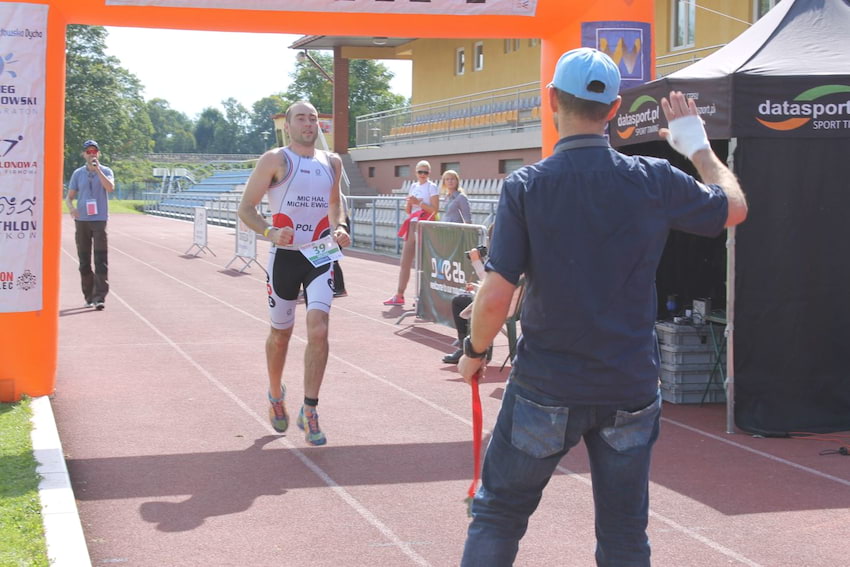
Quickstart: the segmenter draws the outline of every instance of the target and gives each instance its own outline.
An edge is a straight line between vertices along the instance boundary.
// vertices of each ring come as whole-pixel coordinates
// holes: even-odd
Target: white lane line
[[[471,420],[461,416],[423,397],[338,356],[329,353],[329,357],[354,369],[373,379],[393,388],[443,414],[451,417],[471,427]],[[759,567],[759,564],[754,562],[727,548],[693,531],[654,511],[650,510],[650,515],[674,529],[731,558],[753,567]],[[255,316],[225,301],[187,283],[158,268],[119,250],[117,251],[147,267],[164,275],[185,286],[227,306],[255,320],[266,323],[266,320]],[[590,481],[564,468],[559,466],[559,470],[590,485]],[[700,430],[675,422],[666,418],[661,419],[703,434]],[[293,333],[293,337],[305,344],[305,339]],[[250,409],[246,409],[256,419],[266,424],[258,417]],[[383,321],[365,317],[378,323],[391,325]],[[778,461],[793,465],[793,463],[774,457]],[[492,432],[485,429],[482,434],[488,435]],[[243,403],[239,402],[240,406],[246,408]],[[721,440],[725,440],[720,437],[715,437]]]
[[[346,503],[396,547],[417,565],[428,566],[428,562],[399,537],[373,513],[364,506],[345,489],[333,480],[325,471],[285,437],[278,437],[276,441],[298,457],[300,461],[329,487]],[[191,356],[152,323],[130,305],[118,294],[110,293],[141,321],[146,325],[208,380],[258,423],[262,428],[271,433],[275,433],[266,419],[262,418],[229,389],[226,385],[216,378]]]
[[[423,340],[437,344],[445,347],[445,343],[429,334],[423,333],[413,326],[404,326],[389,322],[385,320],[369,316],[359,312],[347,309],[335,301],[333,307],[333,311],[339,311],[395,329],[397,331],[405,330]],[[161,248],[165,250],[183,256],[183,252],[156,242],[149,241],[126,233],[120,233],[129,238],[143,243],[151,247]],[[222,266],[203,257],[198,257],[198,260],[215,268],[222,269]],[[257,277],[249,273],[245,275],[250,279],[265,284],[266,280],[265,276],[261,277]],[[121,253],[151,268],[156,269],[156,268],[123,252]],[[166,272],[159,271],[167,275]],[[185,285],[189,285],[181,281]],[[451,337],[446,337],[447,340]]]
[[[298,457],[304,465],[323,481],[338,496],[396,547],[417,565],[430,566],[427,560],[417,553],[374,514],[364,506],[320,467],[285,437],[278,437],[277,441]],[[229,398],[247,414],[260,424],[262,428],[271,433],[275,433],[267,421],[256,413],[225,385],[209,372],[189,354],[113,290],[110,290],[110,296],[117,300],[162,339],[210,382]],[[148,267],[161,273],[199,293],[216,300],[241,313],[258,320],[259,318],[184,282],[146,263],[138,261]],[[112,250],[133,258],[124,252],[113,247]]]
[[[650,509],[649,516],[665,524],[674,530],[696,540],[719,553],[751,567],[763,567],[762,565],[694,531],[689,528],[678,523],[673,520]],[[557,470],[582,483],[589,487],[593,487],[591,480],[560,465],[558,465]]]
[[[794,462],[747,446],[718,435],[712,434],[689,425],[667,418],[662,418],[663,421],[687,430],[712,439],[776,462],[825,479],[833,481],[846,486],[850,486],[850,480],[843,479]]]

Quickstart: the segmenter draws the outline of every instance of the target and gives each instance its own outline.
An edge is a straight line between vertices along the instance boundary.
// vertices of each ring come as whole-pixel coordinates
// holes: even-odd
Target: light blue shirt
[[[106,221],[108,217],[108,195],[101,182],[98,174],[88,170],[85,165],[74,171],[68,184],[68,188],[77,192],[77,201],[78,221]],[[114,183],[114,175],[112,170],[108,167],[99,164],[100,169],[107,178]],[[97,214],[91,215],[87,213],[87,202],[93,200],[96,204]]]

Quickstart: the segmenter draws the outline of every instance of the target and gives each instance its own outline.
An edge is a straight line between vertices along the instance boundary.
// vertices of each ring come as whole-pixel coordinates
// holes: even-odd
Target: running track
[[[336,300],[331,315],[330,355],[319,408],[329,445],[310,448],[293,424],[285,436],[274,433],[266,419],[264,342],[267,330],[264,271],[254,264],[243,274],[223,268],[233,256],[234,230],[210,226],[209,246],[216,255],[185,256],[192,243],[191,223],[140,215],[114,215],[109,224],[111,292],[103,313],[83,308],[78,286],[72,220],[65,214],[62,234],[59,361],[53,408],[93,565],[150,566],[449,566],[458,564],[468,522],[463,501],[472,475],[470,390],[439,357],[452,350],[453,330],[408,318],[396,326],[400,308],[380,305],[394,289],[398,268],[396,259],[350,251],[343,262],[349,297]],[[796,439],[763,439],[725,433],[725,405],[690,406],[666,404],[652,471],[650,532],[655,566],[847,566],[845,546],[850,539],[850,457],[817,455],[839,443]],[[591,492],[585,451],[581,446],[565,457],[531,522],[516,563],[521,566],[591,566],[594,545]],[[291,416],[299,408],[305,336],[303,305],[299,311],[285,372]],[[485,430],[493,424],[508,368],[500,374],[496,365],[481,386]],[[500,337],[493,359],[501,364],[508,347]],[[265,268],[267,244],[258,242],[258,261]],[[850,445],[847,433],[839,444]]]

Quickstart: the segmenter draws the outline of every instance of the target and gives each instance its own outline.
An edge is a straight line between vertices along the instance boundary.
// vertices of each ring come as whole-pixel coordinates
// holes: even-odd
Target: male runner
[[[340,247],[349,246],[350,240],[340,196],[341,160],[338,155],[315,148],[319,127],[317,110],[308,101],[298,101],[287,109],[284,128],[290,140],[289,146],[269,150],[259,160],[247,183],[239,209],[239,218],[250,228],[268,238],[272,242],[267,275],[271,326],[266,346],[269,387],[268,392],[270,421],[276,432],[286,432],[289,419],[285,404],[286,389],[282,382],[283,370],[294,323],[296,301],[303,286],[307,310],[307,344],[304,363],[304,402],[296,422],[310,445],[323,445],[328,441],[319,427],[316,408],[328,356],[328,316],[333,296],[333,270],[331,261],[317,267],[307,258],[315,254],[323,238],[330,236]],[[258,212],[257,207],[266,193],[273,221],[271,227]]]

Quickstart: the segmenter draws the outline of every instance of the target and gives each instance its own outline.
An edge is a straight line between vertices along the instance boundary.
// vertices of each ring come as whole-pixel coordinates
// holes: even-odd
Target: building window
[[[394,176],[398,178],[406,178],[410,177],[410,165],[398,165],[394,167]]]
[[[692,47],[695,42],[695,7],[692,0],[673,0],[673,29],[672,48]]]
[[[529,47],[532,48],[536,47],[539,45],[539,41],[541,41],[537,38],[530,38],[528,42]]]
[[[483,42],[476,42],[474,45],[474,71],[479,71],[483,70],[484,64],[484,46]]]
[[[524,165],[523,159],[519,158],[515,158],[513,159],[506,159],[500,160],[498,165],[499,169],[498,173],[507,175],[518,169]]]
[[[754,22],[764,16],[767,12],[778,4],[780,0],[754,0]]]
[[[460,162],[442,162],[440,166],[440,170],[441,174],[448,170],[453,170],[459,174],[461,170],[460,167]]]
[[[375,167],[373,166],[369,166],[368,169],[368,177],[371,178],[375,177]]]
[[[504,39],[504,53],[510,53],[519,50],[521,43],[521,39]]]
[[[465,48],[456,48],[455,65],[455,75],[463,75],[465,70]]]

